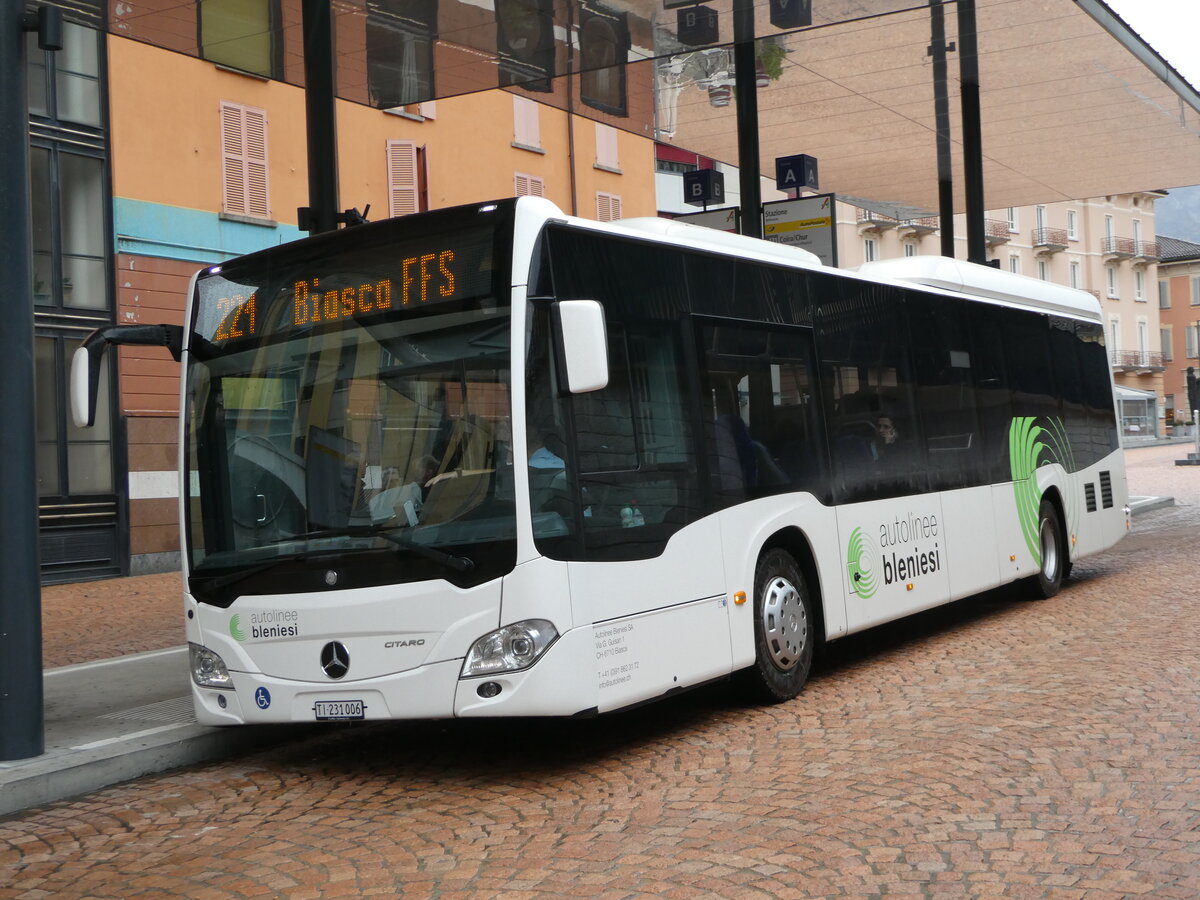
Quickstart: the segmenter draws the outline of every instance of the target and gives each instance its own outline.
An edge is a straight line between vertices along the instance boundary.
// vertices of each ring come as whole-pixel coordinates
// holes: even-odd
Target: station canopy
[[[676,0],[332,0],[337,93],[345,100],[391,109],[478,91],[505,89],[728,164],[739,163],[732,45],[734,0],[681,4]],[[976,0],[986,204],[993,209],[1200,183],[1200,95],[1100,0]],[[775,158],[803,153],[818,158],[821,188],[909,210],[937,210],[934,21],[944,18],[955,210],[963,210],[957,0],[754,0],[761,171],[773,175]],[[76,18],[127,37],[298,85],[304,82],[302,0],[111,0],[56,0]]]

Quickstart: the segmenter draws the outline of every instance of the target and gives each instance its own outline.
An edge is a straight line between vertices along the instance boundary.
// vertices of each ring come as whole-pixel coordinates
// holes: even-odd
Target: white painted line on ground
[[[71,747],[71,750],[81,751],[94,749],[116,743],[128,741],[179,728],[185,727],[190,723],[174,723],[114,737]]]
[[[44,671],[44,677],[48,677],[61,674],[68,674],[85,670],[120,664],[131,661],[136,661],[174,654],[182,654],[187,652],[187,647],[176,647],[162,650],[149,651],[112,658],[48,669]]]

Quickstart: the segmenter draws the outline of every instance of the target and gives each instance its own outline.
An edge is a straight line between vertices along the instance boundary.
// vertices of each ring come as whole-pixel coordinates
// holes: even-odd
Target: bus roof
[[[941,256],[918,256],[868,262],[857,268],[857,273],[872,280],[888,280],[922,285],[976,297],[984,298],[1100,321],[1101,317],[1099,301],[1088,292],[986,266]]]
[[[1099,300],[1088,292],[982,265],[940,256],[919,256],[868,262],[852,270],[825,266],[815,254],[797,247],[717,230],[664,218],[639,217],[604,223],[566,215],[550,201],[543,198],[522,197],[518,202],[518,216],[526,215],[543,221],[555,220],[606,233],[651,236],[672,244],[790,266],[835,273],[841,276],[901,285],[917,285],[957,295],[1097,321],[1102,319]]]

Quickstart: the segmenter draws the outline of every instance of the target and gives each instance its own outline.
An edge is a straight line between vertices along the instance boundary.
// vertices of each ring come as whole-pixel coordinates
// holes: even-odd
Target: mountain
[[[1155,229],[1157,233],[1190,241],[1200,243],[1200,185],[1170,189],[1168,196],[1155,202]]]

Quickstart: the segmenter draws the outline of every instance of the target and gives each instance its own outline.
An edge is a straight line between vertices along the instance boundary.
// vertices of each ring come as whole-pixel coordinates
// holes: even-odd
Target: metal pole
[[[309,207],[308,222],[300,225],[313,234],[335,230],[339,221],[334,64],[331,10],[331,0],[303,0],[302,10],[303,18]]]
[[[966,229],[969,261],[980,264],[987,264],[986,248],[982,145],[976,15],[975,0],[958,0],[958,13],[962,124],[963,134],[964,180],[966,199]]]
[[[942,0],[929,0],[931,24],[931,42],[927,53],[932,59],[935,108],[940,247],[941,255],[951,258],[955,257],[954,238],[954,216],[949,102],[947,52],[954,50],[954,44],[946,45],[945,14]]]
[[[741,226],[743,235],[762,238],[760,172],[760,153],[756,78],[754,0],[735,0],[733,9],[736,112],[738,143],[739,181],[741,196]]]
[[[28,113],[26,102],[24,0],[0,0],[0,59],[6,60],[0,84],[0,246],[5,247],[5,279],[0,294],[0,399],[0,497],[0,569],[3,573],[3,588],[0,592],[0,760],[18,760],[44,753],[42,645],[35,440],[32,267],[29,190]]]

